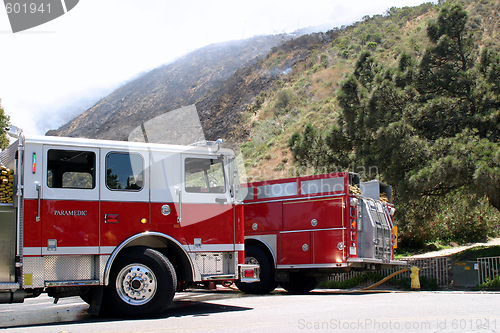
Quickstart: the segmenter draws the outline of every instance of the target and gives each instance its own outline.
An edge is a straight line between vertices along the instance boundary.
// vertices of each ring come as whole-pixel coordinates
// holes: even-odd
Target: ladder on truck
[[[390,261],[392,258],[392,248],[394,244],[394,226],[386,211],[387,210],[380,201],[377,201],[371,198],[364,197],[362,201],[365,206],[363,210],[366,214],[367,220],[363,219],[364,223],[369,222],[373,233],[374,252],[372,256],[376,259],[380,259],[386,261]]]

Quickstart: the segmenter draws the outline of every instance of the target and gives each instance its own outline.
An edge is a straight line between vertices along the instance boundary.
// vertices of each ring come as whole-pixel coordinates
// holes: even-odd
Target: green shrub
[[[487,280],[478,286],[478,289],[481,290],[485,290],[496,291],[500,290],[500,276],[498,276],[492,279],[488,278],[487,279]]]
[[[328,54],[324,53],[322,55],[321,53],[320,60],[321,65],[323,68],[327,68],[328,66]]]
[[[349,59],[350,55],[350,54],[349,50],[343,50],[337,54],[339,55],[339,56],[345,59]]]
[[[367,47],[368,50],[375,51],[377,48],[378,44],[375,42],[368,42]]]
[[[443,197],[428,197],[423,200],[397,205],[395,220],[399,228],[399,238],[401,246],[411,248],[423,248],[425,244],[438,241],[462,243],[483,241],[490,237],[499,236],[500,213],[488,203],[487,198],[474,195],[463,190],[452,192]]]
[[[275,107],[281,111],[287,111],[287,108],[289,104],[293,98],[293,93],[294,92],[289,89],[283,89],[278,92],[276,96]]]

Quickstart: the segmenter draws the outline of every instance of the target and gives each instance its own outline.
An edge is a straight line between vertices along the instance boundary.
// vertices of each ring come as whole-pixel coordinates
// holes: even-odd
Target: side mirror
[[[7,134],[12,137],[18,139],[23,131],[19,128],[15,126],[10,126],[12,127],[6,127],[5,129]]]
[[[218,152],[220,149],[221,144],[222,146],[223,141],[220,137],[219,139],[217,139],[215,143],[217,144],[217,148],[216,152]]]

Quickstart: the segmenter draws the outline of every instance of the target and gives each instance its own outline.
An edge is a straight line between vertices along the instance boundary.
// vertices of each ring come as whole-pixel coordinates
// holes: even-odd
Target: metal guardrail
[[[436,279],[437,283],[439,287],[447,287],[450,283],[448,274],[449,268],[448,257],[433,257],[431,258],[402,258],[397,260],[406,261],[407,264],[390,269],[378,270],[373,272],[386,276],[387,276],[401,269],[401,267],[408,267],[416,266],[420,268],[419,275],[420,277],[424,276],[430,279]],[[329,278],[329,280],[338,282],[347,280],[359,275],[363,274],[363,272],[352,271],[348,273],[341,273],[333,275]],[[411,272],[407,271],[396,276],[392,279],[398,280],[405,278],[410,278]]]
[[[416,266],[420,269],[419,274],[420,277],[426,276],[429,279],[436,279],[437,283],[439,287],[444,287],[449,286],[450,283],[448,274],[449,270],[449,262],[448,257],[433,257],[431,258],[407,258],[399,259],[407,262],[408,267]],[[410,277],[411,272],[406,272],[408,273],[399,274],[403,277]]]
[[[437,283],[439,287],[446,287],[450,286],[449,276],[448,273],[450,269],[448,257],[433,257],[431,258],[401,258],[400,261],[406,261],[406,265],[397,267],[390,269],[378,270],[373,272],[386,276],[387,276],[397,271],[402,267],[409,267],[416,266],[420,268],[419,275],[421,277],[426,277],[429,279],[436,279]],[[492,280],[500,276],[500,257],[486,257],[477,259],[478,269],[479,284]],[[332,275],[328,280],[340,282],[348,280],[364,273],[363,272],[351,271],[352,272]],[[405,278],[410,278],[411,272],[404,272],[394,277],[393,279],[398,280]],[[363,287],[371,282],[366,282],[359,286]]]
[[[483,258],[478,258],[477,260],[479,268],[478,270],[479,284],[492,280],[500,276],[499,272],[500,266],[500,257],[485,257]]]

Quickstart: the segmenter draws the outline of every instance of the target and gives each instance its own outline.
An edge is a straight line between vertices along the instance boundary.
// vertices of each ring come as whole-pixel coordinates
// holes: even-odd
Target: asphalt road
[[[87,314],[88,305],[76,297],[62,299],[54,305],[52,299],[43,295],[37,298],[25,300],[24,304],[0,304],[0,332],[68,332],[72,333],[83,332],[500,332],[500,293],[462,292],[357,292],[351,293],[339,291],[317,290],[305,295],[291,295],[279,290],[270,295],[259,296],[245,295],[237,291],[227,289],[215,291],[196,291],[177,293],[172,306],[159,317],[152,319],[126,319],[110,317],[93,317]]]

